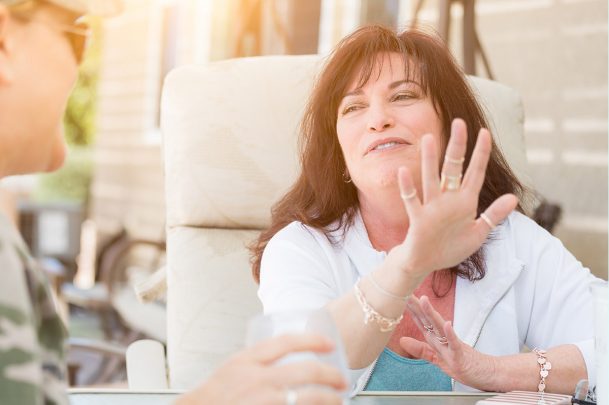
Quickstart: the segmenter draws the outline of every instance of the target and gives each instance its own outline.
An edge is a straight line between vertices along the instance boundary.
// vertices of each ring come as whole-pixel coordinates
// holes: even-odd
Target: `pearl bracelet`
[[[546,351],[535,347],[532,351],[537,355],[537,362],[540,366],[540,382],[538,385],[538,392],[543,394],[545,391],[546,385],[545,381],[549,374],[549,370],[552,368],[551,362],[547,361],[546,355]]]
[[[368,324],[371,320],[379,324],[380,330],[382,332],[389,332],[394,330],[396,326],[400,323],[403,318],[403,314],[396,318],[389,318],[385,317],[380,314],[373,308],[370,305],[366,300],[364,295],[359,286],[359,280],[354,287],[355,296],[361,308],[364,313],[364,324]]]

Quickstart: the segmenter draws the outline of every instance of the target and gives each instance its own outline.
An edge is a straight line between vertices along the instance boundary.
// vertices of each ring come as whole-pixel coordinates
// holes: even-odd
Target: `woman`
[[[254,275],[260,282],[259,294],[266,313],[327,307],[333,315],[344,340],[355,390],[521,390],[572,393],[578,380],[588,378],[593,383],[592,303],[587,284],[594,278],[564,248],[562,244],[522,214],[518,199],[525,191],[508,166],[500,151],[493,147],[487,121],[464,76],[441,40],[414,29],[398,34],[379,26],[361,28],[338,44],[321,73],[308,104],[302,127],[302,171],[292,189],[274,206],[271,225],[253,248]],[[544,349],[521,354],[523,346]],[[570,322],[578,318],[577,328]]]
[[[116,2],[91,2],[87,0],[0,0],[0,178],[18,174],[57,170],[63,162],[65,155],[62,121],[65,105],[77,76],[78,66],[84,53],[87,31],[77,20],[83,13],[115,13]],[[66,330],[57,313],[47,280],[27,251],[25,244],[9,220],[0,214],[0,404],[67,404],[65,354]],[[341,398],[336,391],[344,388],[344,381],[339,371],[327,365],[314,362],[274,366],[277,359],[294,352],[314,352],[325,353],[333,349],[333,343],[319,335],[287,335],[265,341],[234,355],[213,374],[208,381],[178,399],[179,404],[296,404],[341,404]],[[312,384],[319,386],[312,389],[293,388]]]

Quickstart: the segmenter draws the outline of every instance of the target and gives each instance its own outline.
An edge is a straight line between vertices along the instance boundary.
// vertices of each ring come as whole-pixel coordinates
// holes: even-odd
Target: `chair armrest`
[[[128,385],[130,390],[161,390],[168,389],[168,382],[166,364],[165,348],[160,342],[149,339],[141,339],[130,344],[127,350],[127,356],[126,360]]]
[[[142,239],[125,239],[118,242],[106,252],[103,259],[100,264],[100,280],[107,286],[109,295],[112,296],[114,283],[119,279],[121,275],[118,266],[121,262],[131,251],[131,249],[142,246],[147,246],[156,248],[159,251],[165,251],[166,247],[166,243],[162,241],[158,241]]]
[[[167,291],[167,278],[166,267],[164,266],[152,274],[144,281],[134,285],[134,290],[139,301],[143,303],[151,302],[162,296]]]

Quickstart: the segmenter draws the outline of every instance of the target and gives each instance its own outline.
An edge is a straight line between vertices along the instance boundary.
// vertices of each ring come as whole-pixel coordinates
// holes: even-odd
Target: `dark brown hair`
[[[452,119],[461,118],[466,122],[468,133],[465,169],[469,163],[479,130],[490,127],[462,71],[443,42],[435,35],[416,29],[410,29],[398,34],[390,29],[379,26],[367,26],[357,30],[342,40],[331,54],[320,75],[309,99],[301,125],[299,142],[301,172],[293,187],[272,207],[272,218],[270,227],[261,233],[257,241],[251,247],[253,277],[259,282],[261,258],[268,241],[280,230],[293,221],[298,221],[308,226],[321,230],[326,234],[351,225],[358,208],[357,190],[353,184],[344,182],[343,177],[346,167],[336,132],[338,106],[352,81],[359,72],[359,85],[364,85],[369,79],[377,64],[382,63],[379,54],[396,53],[403,55],[407,79],[415,76],[422,89],[431,100],[442,122],[442,149],[447,145]],[[507,192],[522,196],[525,190],[508,166],[505,159],[498,148],[493,146],[483,186],[479,196],[478,213],[482,212],[496,199]],[[482,248],[444,275],[452,277],[456,275],[474,281],[484,277],[485,271]]]

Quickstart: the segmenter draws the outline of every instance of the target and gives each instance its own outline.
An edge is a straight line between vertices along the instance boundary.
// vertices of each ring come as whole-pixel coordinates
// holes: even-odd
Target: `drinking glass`
[[[249,321],[246,333],[246,345],[251,346],[258,342],[278,335],[300,333],[310,333],[325,336],[334,342],[334,348],[331,352],[325,353],[302,352],[289,354],[278,360],[277,364],[282,364],[299,361],[314,360],[331,365],[340,371],[346,381],[349,381],[346,357],[342,340],[332,317],[326,309],[286,312],[255,316]],[[349,389],[342,393],[343,398],[349,398]]]

